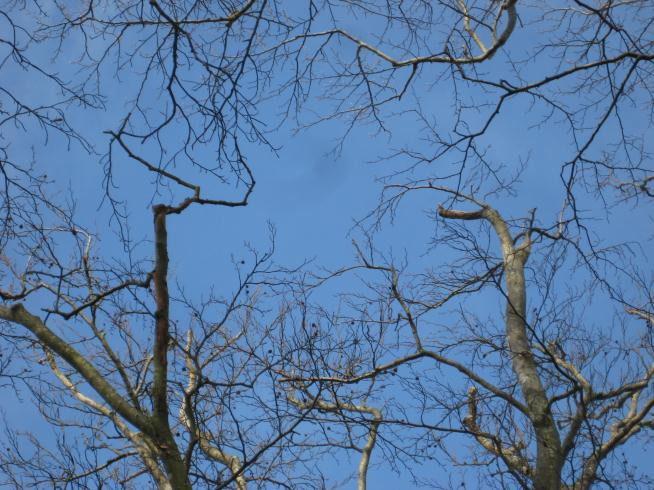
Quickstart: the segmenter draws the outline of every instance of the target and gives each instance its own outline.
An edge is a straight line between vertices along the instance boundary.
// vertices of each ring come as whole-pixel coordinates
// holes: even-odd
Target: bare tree
[[[615,238],[604,216],[628,210],[649,220],[652,193],[651,128],[652,7],[647,1],[588,2],[327,0],[304,2],[273,0],[88,2],[77,5],[4,1],[0,10],[1,249],[0,296],[0,386],[19,397],[26,393],[56,432],[55,441],[5,428],[0,463],[3,484],[14,486],[213,488],[323,488],[350,481],[334,475],[328,461],[359,456],[353,476],[362,490],[381,461],[416,485],[454,486],[474,474],[477,488],[644,488],[653,478],[619,451],[645,446],[651,436],[654,369],[652,271],[647,268],[647,244]],[[337,149],[347,147],[363,123],[399,145],[382,153],[382,195],[373,212],[358,223],[355,264],[311,274],[274,265],[272,249],[234,260],[234,281],[221,278],[210,293],[197,297],[169,271],[169,226],[197,208],[224,209],[246,206],[254,194],[256,170],[247,153],[257,143],[276,151],[275,127],[293,118],[301,128],[338,123]],[[102,173],[94,185],[115,240],[84,222],[74,197],[63,196],[66,172],[52,169],[50,152],[66,148],[100,162]],[[429,196],[426,226],[435,229],[426,257],[392,254],[382,232],[401,219],[404,202],[422,194]],[[543,176],[540,166],[560,179],[557,195],[526,200]],[[436,463],[450,475],[447,483],[435,476]],[[335,282],[335,302],[322,292]],[[403,135],[407,122],[422,133]],[[495,150],[505,138],[511,151]],[[148,221],[137,214],[147,203]]]
[[[338,307],[323,309],[315,302],[313,323],[321,327],[283,374],[288,383],[333,416],[328,420],[312,420],[320,426],[341,424],[340,440],[325,436],[320,443],[352,447],[350,432],[354,426],[374,432],[380,457],[417,482],[439,486],[421,471],[427,461],[438,460],[448,472],[455,466],[484,477],[482,488],[641,488],[652,484],[652,476],[631,455],[652,438],[652,274],[647,265],[648,234],[635,233],[635,241],[621,241],[603,216],[628,208],[634,217],[633,230],[651,223],[651,93],[649,75],[652,60],[651,9],[643,2],[565,2],[557,6],[516,2],[440,3],[438,9],[416,2],[411,10],[398,3],[358,5],[348,6],[363,16],[364,9],[384,27],[374,42],[337,27],[317,34],[330,43],[336,38],[353,48],[334,63],[335,97],[345,94],[334,111],[321,118],[344,118],[351,123],[367,119],[385,133],[401,130],[401,123],[414,116],[423,126],[424,134],[386,155],[392,169],[381,180],[384,189],[377,208],[360,222],[365,247],[355,244],[357,263],[297,284],[310,297],[325,284],[353,275],[361,281],[338,296]],[[430,265],[415,257],[398,258],[386,252],[388,234],[376,234],[390,225],[410,219],[414,228],[418,220],[401,209],[401,202],[419,193],[426,194],[434,236],[429,248]],[[556,174],[562,185],[546,198],[526,199],[540,184],[534,166],[543,165],[540,180]],[[514,160],[492,151],[497,137],[508,139],[515,152]],[[351,406],[376,407],[382,418],[352,418]],[[437,95],[436,87],[452,98],[435,113],[426,107]],[[501,302],[504,315],[488,313],[487,301]],[[460,450],[467,440],[475,442],[468,454]],[[529,31],[518,34],[518,22]],[[521,45],[510,45],[519,36]]]
[[[304,287],[311,289],[347,274],[359,274],[362,287],[343,294],[344,302],[337,312],[322,314],[328,331],[337,331],[343,336],[324,347],[324,333],[315,334],[316,342],[297,366],[286,375],[287,383],[332,394],[337,400],[328,406],[346,418],[354,397],[374,401],[379,413],[373,420],[356,422],[369,428],[406,468],[402,470],[418,475],[416,464],[427,459],[447,457],[457,466],[490,467],[490,486],[537,488],[587,488],[600,484],[639,487],[652,481],[616,454],[623,445],[652,429],[652,323],[646,308],[629,305],[593,267],[602,257],[579,256],[578,246],[560,233],[539,227],[533,216],[512,223],[486,203],[452,189],[427,185],[423,189],[454,196],[454,201],[472,205],[472,211],[438,207],[439,227],[446,231],[435,245],[435,251],[455,250],[457,255],[435,269],[413,274],[370,246],[366,252],[357,245],[359,263]],[[480,317],[473,305],[491,291],[505,304],[504,316]],[[637,294],[649,296],[650,284],[641,282],[639,272],[614,267],[610,272],[619,276],[626,291],[629,281]],[[602,302],[617,305],[616,317],[603,326],[583,319],[589,309],[598,308]],[[469,456],[458,456],[454,451],[466,434],[479,445]],[[617,250],[600,254],[617,262]],[[311,351],[329,354],[316,360]],[[571,272],[578,277],[578,285],[568,279]],[[401,193],[421,188],[401,186]]]
[[[23,76],[23,83],[38,83],[42,90],[29,98],[14,82],[2,86],[2,124],[8,138],[15,132],[27,134],[40,127],[46,143],[78,145],[91,158],[100,156],[105,178],[95,183],[109,205],[107,219],[117,227],[119,249],[99,245],[100,231],[81,226],[73,197],[61,204],[42,151],[30,157],[21,146],[3,147],[2,307],[2,375],[19,394],[26,387],[46,420],[61,431],[54,446],[36,435],[20,434],[7,427],[7,447],[0,458],[4,484],[20,487],[41,486],[91,487],[107,483],[113,486],[141,488],[150,482],[161,488],[221,487],[270,486],[294,487],[313,486],[314,477],[303,469],[307,457],[286,450],[287,435],[303,419],[275,402],[276,378],[269,370],[276,357],[270,348],[276,325],[261,321],[270,308],[264,297],[272,288],[267,279],[276,273],[271,250],[233,261],[237,276],[232,294],[225,286],[201,299],[188,297],[182,288],[169,288],[168,217],[182,215],[192,206],[245,207],[256,182],[240,146],[265,141],[255,109],[269,69],[254,60],[260,41],[290,28],[281,23],[282,15],[264,2],[200,4],[151,1],[130,3],[92,2],[77,6],[6,3],[3,7],[3,72]],[[155,179],[139,197],[151,202],[150,251],[135,234],[130,197],[120,193],[124,178],[116,168],[128,158]],[[88,119],[94,110],[111,112],[113,127],[91,129],[72,122],[80,112]],[[47,64],[49,55],[57,62],[76,59],[75,69]],[[109,76],[124,90],[108,99]]]

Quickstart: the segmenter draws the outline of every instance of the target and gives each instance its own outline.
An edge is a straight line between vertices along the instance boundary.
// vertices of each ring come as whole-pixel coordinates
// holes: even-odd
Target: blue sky
[[[432,83],[441,68],[426,68],[421,73],[408,97],[384,110],[388,117],[390,133],[378,133],[373,125],[360,125],[348,136],[340,152],[333,152],[343,131],[343,122],[336,119],[296,133],[291,122],[269,136],[278,152],[260,145],[246,145],[245,151],[258,183],[250,204],[244,208],[193,208],[183,215],[170,217],[171,271],[191,294],[200,295],[213,285],[228,290],[233,272],[230,259],[244,257],[244,241],[260,249],[267,248],[269,221],[277,230],[275,261],[291,267],[311,258],[315,264],[333,268],[353,263],[354,253],[350,238],[361,236],[351,227],[375,207],[382,185],[375,179],[407,166],[406,158],[373,163],[405,145],[429,153],[423,126],[412,113],[391,117],[394,113],[418,107],[445,128],[451,123],[453,92],[448,80]],[[493,159],[511,168],[528,159],[529,163],[515,187],[515,194],[489,199],[490,203],[513,218],[524,218],[532,208],[537,208],[537,217],[548,224],[555,220],[565,196],[559,176],[561,163],[570,158],[569,133],[555,119],[533,128],[544,113],[542,107],[524,99],[508,103],[483,141]],[[33,147],[37,164],[54,180],[53,189],[65,200],[70,190],[78,203],[78,219],[91,230],[99,231],[102,251],[110,255],[118,251],[114,228],[108,227],[109,211],[99,186],[103,174],[98,155],[88,155],[75,143],[68,145],[54,134],[47,147],[38,128],[28,126],[26,132],[19,128],[3,128],[3,135],[19,157],[30,160]],[[416,271],[447,260],[448,255],[437,250],[425,253],[435,227],[427,213],[443,200],[439,196],[417,193],[406,198],[393,223],[387,221],[377,240],[379,249],[410,257],[410,269]],[[591,192],[580,199],[581,207],[597,217],[594,232],[607,243],[632,240],[648,248],[653,217],[645,206],[634,208],[630,202],[598,213],[601,204]],[[152,197],[152,177],[117,151],[116,168],[117,195],[127,200],[134,239],[151,239],[151,214],[148,206]],[[108,71],[103,82],[109,95],[106,111],[70,111],[71,121],[83,130],[100,154],[104,152],[109,138],[102,131],[117,128],[124,113],[123,86],[115,82]],[[37,93],[44,98],[59,96],[54,91],[49,94],[39,82],[22,73],[0,70],[1,82],[15,87],[26,95]],[[41,426],[35,413],[25,418],[26,405],[18,404],[10,390],[3,390],[3,408],[12,424],[27,427]],[[382,462],[373,456],[371,488],[408,488],[408,482],[375,465]],[[483,315],[497,314],[503,307],[496,298],[482,298],[484,302],[473,307]],[[260,119],[278,121],[279,110],[274,99],[261,108]],[[528,28],[518,30],[509,47],[516,50],[529,46]],[[643,125],[646,116],[634,111],[625,113],[624,122],[636,129]],[[531,64],[523,76],[527,77],[556,68],[554,62],[549,66]],[[331,111],[329,103],[313,98],[307,108],[323,113]],[[635,260],[647,271],[652,267],[647,251],[641,248]],[[509,69],[500,56],[487,67],[494,74]],[[483,122],[483,107],[477,116],[470,114],[471,125]],[[439,479],[438,470],[425,465],[424,473]],[[61,70],[65,73],[74,73],[73,57]],[[616,126],[612,123],[602,133],[607,140]],[[428,175],[432,168],[420,168],[415,176]],[[141,252],[147,255],[150,245],[147,241],[142,244]],[[590,312],[601,323],[603,311]],[[130,87],[130,75],[126,73],[126,87]],[[481,101],[485,96],[475,92],[474,96]],[[355,28],[360,24],[352,21],[347,26]]]

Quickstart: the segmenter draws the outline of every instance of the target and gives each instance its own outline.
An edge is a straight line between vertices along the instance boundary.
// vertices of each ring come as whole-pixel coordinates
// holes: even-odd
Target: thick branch
[[[153,207],[155,238],[155,266],[153,275],[154,291],[156,305],[155,318],[155,331],[153,351],[153,366],[154,370],[152,387],[153,407],[153,421],[155,425],[158,445],[162,452],[162,456],[174,488],[185,489],[190,489],[184,465],[171,431],[168,418],[167,384],[168,378],[168,361],[167,356],[169,341],[169,297],[167,281],[168,267],[168,246],[167,241],[166,218],[170,209],[162,204]]]
[[[507,291],[506,324],[506,334],[512,358],[513,369],[528,407],[528,415],[532,422],[537,439],[537,463],[533,481],[535,490],[558,490],[560,486],[560,475],[563,462],[560,436],[552,415],[548,397],[540,377],[527,332],[526,313],[526,291],[524,268],[530,252],[531,242],[528,232],[522,244],[516,246],[506,222],[498,212],[488,205],[477,211],[469,212],[439,209],[439,213],[443,218],[471,220],[483,219],[489,222],[495,231],[502,249]]]
[[[120,395],[103,375],[74,348],[69,343],[58,336],[47,327],[40,318],[31,314],[20,303],[8,308],[0,305],[0,318],[24,326],[34,334],[42,344],[57,354],[79,373],[108,404],[130,423],[146,433],[152,433],[152,426],[150,418],[133,407]]]
[[[527,460],[521,453],[525,446],[520,444],[507,447],[503,445],[497,437],[491,437],[483,432],[478,423],[477,398],[477,388],[471,387],[468,392],[468,415],[464,418],[463,423],[468,430],[473,434],[478,442],[489,452],[501,458],[512,471],[530,478],[534,478],[534,471]]]

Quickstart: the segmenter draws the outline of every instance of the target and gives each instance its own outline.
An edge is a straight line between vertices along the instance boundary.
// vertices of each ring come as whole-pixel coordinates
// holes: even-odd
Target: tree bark
[[[156,432],[153,436],[161,453],[161,457],[173,488],[181,490],[191,490],[184,464],[170,428],[167,398],[167,391],[168,367],[167,356],[169,340],[169,305],[170,301],[167,282],[168,266],[168,249],[166,219],[169,208],[163,205],[153,206],[155,238],[155,250],[154,293],[156,305],[155,318],[155,331],[153,351],[153,368],[154,366],[152,393],[153,399],[153,422]]]
[[[514,246],[514,241],[505,222],[497,211],[486,208],[483,215],[492,225],[501,243],[503,254],[507,295],[506,318],[506,334],[512,358],[512,365],[525,400],[537,440],[537,452],[535,473],[533,481],[535,490],[559,490],[563,460],[559,433],[552,415],[546,391],[542,384],[527,333],[526,312],[526,290],[524,270],[530,251],[529,237],[525,238],[525,242],[519,246]]]
[[[524,268],[529,256],[531,244],[529,231],[521,244],[516,246],[506,223],[500,214],[485,204],[480,210],[469,212],[439,208],[439,214],[444,218],[464,220],[477,220],[484,219],[490,223],[499,239],[502,251],[506,285],[506,300],[505,327],[509,350],[512,358],[512,366],[525,400],[529,417],[533,426],[537,441],[536,466],[533,477],[534,490],[559,490],[561,486],[561,472],[563,464],[563,453],[559,433],[550,409],[549,400],[541,380],[528,336],[526,317],[526,290]]]

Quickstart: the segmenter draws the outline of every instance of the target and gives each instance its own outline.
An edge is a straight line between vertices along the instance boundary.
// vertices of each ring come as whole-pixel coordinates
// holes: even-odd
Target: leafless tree
[[[322,117],[372,121],[384,133],[402,128],[390,121],[415,116],[425,129],[422,138],[386,155],[393,168],[382,180],[383,192],[377,208],[360,222],[365,247],[355,244],[357,263],[297,284],[310,297],[326,284],[353,275],[361,282],[341,293],[337,306],[325,310],[316,299],[311,322],[319,326],[283,373],[292,393],[304,393],[303,407],[310,402],[325,415],[311,420],[320,427],[340,425],[340,433],[326,433],[315,442],[351,448],[363,453],[360,479],[365,481],[371,442],[398,471],[428,485],[439,485],[421,471],[427,461],[438,460],[448,472],[458,466],[464,474],[481,475],[481,488],[642,488],[652,485],[652,476],[629,452],[648,445],[653,425],[652,272],[647,266],[648,234],[635,234],[637,241],[621,241],[601,217],[613,211],[634,213],[633,229],[651,224],[651,112],[652,10],[642,2],[527,4],[517,2],[441,3],[439,9],[415,2],[413,16],[398,3],[361,7],[351,2],[352,11],[366,10],[386,28],[374,42],[336,28],[317,34],[329,42],[336,38],[353,47],[351,61],[335,64],[336,96],[345,94],[334,112]],[[400,204],[422,192],[435,233],[429,250],[435,264],[380,252],[388,246],[378,231],[408,218]],[[560,178],[560,190],[543,199],[525,197],[553,172]],[[494,138],[508,138],[516,153],[513,163],[493,151]],[[435,87],[451,95],[450,106],[440,105],[441,115],[424,107],[437,97]],[[444,22],[446,35],[442,51],[433,51],[439,31],[435,21],[454,17],[461,22]],[[488,301],[502,303],[503,314],[488,312]],[[416,106],[400,105],[399,99],[414,98]],[[466,440],[473,443],[469,453],[459,450]],[[520,137],[531,136],[526,153]],[[509,44],[519,36],[523,50]],[[540,173],[533,170],[538,165],[550,167]],[[518,21],[528,32],[518,33]]]
[[[257,66],[254,56],[260,41],[288,29],[265,2],[189,4],[148,2],[87,2],[83,5],[3,3],[3,72],[42,89],[30,96],[11,80],[1,87],[4,137],[40,129],[47,145],[76,144],[92,158],[100,155],[105,179],[94,183],[104,194],[123,254],[109,252],[98,243],[99,231],[79,225],[73,197],[60,203],[41,151],[30,155],[17,144],[2,148],[2,327],[2,376],[18,395],[26,387],[46,420],[60,430],[53,445],[34,434],[18,434],[8,426],[0,463],[3,484],[21,488],[29,486],[82,487],[110,486],[141,488],[150,482],[161,488],[247,486],[314,487],[315,476],[306,471],[307,456],[286,450],[289,434],[302,419],[276,402],[276,378],[269,367],[276,362],[273,348],[276,324],[262,321],[271,308],[264,296],[274,288],[272,250],[233,261],[237,274],[233,293],[224,286],[201,299],[188,297],[182,288],[169,288],[167,220],[185,213],[190,206],[238,207],[246,205],[256,182],[240,147],[255,141],[266,143],[255,110],[269,68]],[[153,201],[149,252],[134,236],[129,197],[122,196],[116,166],[128,159],[154,177],[155,187],[145,187],[142,196]],[[91,129],[71,122],[80,113],[91,118],[94,111],[117,114],[113,127]],[[111,77],[123,91],[107,97]],[[75,71],[64,64],[74,58]],[[97,147],[109,143],[106,153]]]
[[[372,438],[407,472],[419,476],[419,463],[434,459],[465,467],[489,467],[488,486],[512,488],[586,488],[603,484],[638,488],[652,483],[646,472],[617,453],[625,443],[646,444],[648,430],[652,429],[652,318],[647,309],[627,302],[592,268],[602,259],[580,256],[576,244],[556,232],[539,227],[532,215],[525,220],[509,221],[490,205],[452,189],[424,186],[429,190],[450,194],[472,211],[440,206],[437,215],[442,233],[433,250],[449,257],[443,264],[416,274],[381,254],[370,245],[366,251],[357,245],[359,263],[304,287],[309,290],[347,274],[358,274],[362,284],[343,295],[343,302],[336,312],[315,314],[335,338],[326,347],[323,329],[315,333],[313,344],[286,374],[286,382],[304,389],[323,411],[339,413],[334,420],[320,422],[368,427]],[[610,271],[621,279],[623,289],[650,299],[651,283],[642,283],[638,272],[616,267]],[[599,324],[589,311],[614,303],[617,315]],[[478,311],[482,303],[491,301],[494,295],[506,311],[484,317]],[[461,456],[456,450],[465,435],[477,443],[470,454]],[[359,413],[375,414],[367,418],[350,416],[355,399],[376,408],[358,408]],[[601,252],[604,259],[617,260],[617,250]]]
[[[602,217],[626,208],[647,219],[652,196],[651,127],[652,8],[648,1],[583,2],[326,0],[290,3],[278,0],[88,2],[80,4],[4,1],[0,10],[1,251],[0,294],[0,386],[16,396],[29,396],[56,433],[54,441],[5,428],[0,464],[3,483],[14,487],[225,488],[324,488],[338,484],[325,461],[359,455],[354,477],[362,490],[381,461],[417,485],[448,486],[434,477],[436,464],[450,475],[450,487],[474,474],[477,488],[645,488],[653,479],[620,450],[645,446],[651,436],[654,368],[652,271],[647,269],[647,242],[631,243],[614,238]],[[169,222],[186,219],[193,208],[227,209],[247,205],[255,188],[254,165],[247,156],[254,143],[276,150],[275,128],[293,118],[300,128],[337,123],[337,150],[351,143],[360,124],[371,124],[380,138],[397,138],[407,120],[425,130],[384,153],[380,165],[389,165],[378,206],[357,226],[356,262],[333,271],[290,271],[273,264],[271,250],[235,260],[231,293],[223,277],[212,292],[197,298],[169,270]],[[80,218],[74,197],[62,197],[65,170],[53,171],[49,151],[70,147],[100,162],[104,174],[91,184],[104,199],[105,220],[118,235],[114,246],[101,246],[102,229],[93,229]],[[435,229],[428,260],[386,252],[382,231],[400,217],[405,202],[424,194],[430,197],[426,226]],[[525,190],[538,185],[538,166],[553,168],[561,183],[557,195],[524,206]],[[145,202],[151,211],[146,232],[134,209]],[[506,133],[515,154],[493,147]],[[122,189],[135,178],[141,183],[138,196]],[[335,301],[322,293],[335,283]]]

